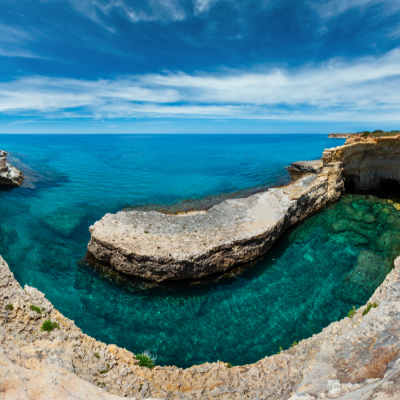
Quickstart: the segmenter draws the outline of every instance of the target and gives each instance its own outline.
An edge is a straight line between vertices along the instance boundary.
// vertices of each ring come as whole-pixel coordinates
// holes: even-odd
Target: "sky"
[[[393,0],[134,0],[1,0],[0,5],[0,133],[314,133],[353,132],[378,129],[400,129],[400,1]]]

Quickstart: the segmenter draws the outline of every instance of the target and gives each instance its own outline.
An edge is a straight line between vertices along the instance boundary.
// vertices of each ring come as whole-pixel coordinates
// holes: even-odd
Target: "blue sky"
[[[400,129],[400,2],[396,0],[307,0],[249,0],[240,2],[232,0],[52,0],[3,0],[0,4],[0,132],[128,133],[215,133],[315,133],[357,131],[368,129]]]

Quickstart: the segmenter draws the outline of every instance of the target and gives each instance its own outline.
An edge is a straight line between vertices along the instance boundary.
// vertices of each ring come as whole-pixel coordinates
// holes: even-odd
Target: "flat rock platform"
[[[270,189],[266,192],[256,194],[246,198],[227,200],[207,210],[174,215],[170,215],[152,211],[122,211],[115,214],[107,214],[90,228],[91,238],[87,250],[100,262],[110,263],[114,268],[123,273],[155,281],[193,279],[225,271],[237,264],[246,263],[258,258],[271,247],[287,228],[340,197],[344,189],[341,174],[340,165],[331,164],[326,166],[321,174],[308,174],[285,187]]]

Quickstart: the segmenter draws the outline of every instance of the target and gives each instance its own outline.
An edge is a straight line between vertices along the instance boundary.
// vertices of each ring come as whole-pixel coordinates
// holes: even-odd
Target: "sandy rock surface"
[[[23,177],[22,172],[8,163],[6,157],[8,153],[0,150],[0,185],[13,186],[18,186],[22,183]]]
[[[247,198],[226,200],[206,211],[174,215],[169,215],[158,212],[130,211],[122,211],[116,214],[108,214],[90,227],[91,239],[88,245],[88,251],[101,262],[109,263],[120,272],[155,281],[200,278],[214,273],[226,271],[234,265],[251,261],[263,254],[270,248],[288,227],[300,221],[340,197],[344,189],[339,162],[326,165],[320,175],[310,174],[285,187],[270,189],[266,192],[253,195]]]

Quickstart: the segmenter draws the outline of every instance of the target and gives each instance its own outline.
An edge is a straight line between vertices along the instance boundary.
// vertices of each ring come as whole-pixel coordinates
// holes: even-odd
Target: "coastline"
[[[131,352],[99,342],[82,333],[73,322],[62,316],[37,289],[27,287],[23,290],[10,272],[6,263],[0,258],[0,281],[2,288],[0,302],[2,309],[0,332],[0,351],[2,374],[7,378],[0,384],[1,394],[17,397],[27,393],[51,393],[52,398],[122,398],[117,396],[131,396],[138,398],[186,399],[286,399],[292,400],[333,398],[346,399],[364,399],[376,396],[380,399],[393,399],[400,390],[400,363],[396,362],[400,353],[400,331],[396,328],[400,323],[400,257],[395,262],[395,267],[368,302],[379,305],[363,317],[366,305],[357,310],[353,318],[346,318],[331,324],[320,333],[277,355],[265,358],[254,364],[229,368],[227,364],[222,362],[192,367],[184,370],[176,367],[157,367],[152,370],[137,366],[137,361]],[[354,175],[357,171],[357,147],[353,146],[346,156],[342,148],[325,150],[323,158],[325,163],[334,163],[338,169],[342,161]],[[368,175],[368,180],[360,180],[373,185],[392,171],[388,168],[384,174],[376,174],[361,169],[361,176]],[[371,144],[379,150],[394,143],[376,139],[364,143],[363,153],[367,155]],[[49,318],[61,326],[49,334],[39,331],[44,319]],[[30,309],[31,304],[45,309],[46,317]],[[12,302],[15,307],[12,311],[4,309]],[[302,190],[296,192],[301,199]],[[63,391],[66,384],[69,392]],[[19,379],[25,382],[22,386]]]

